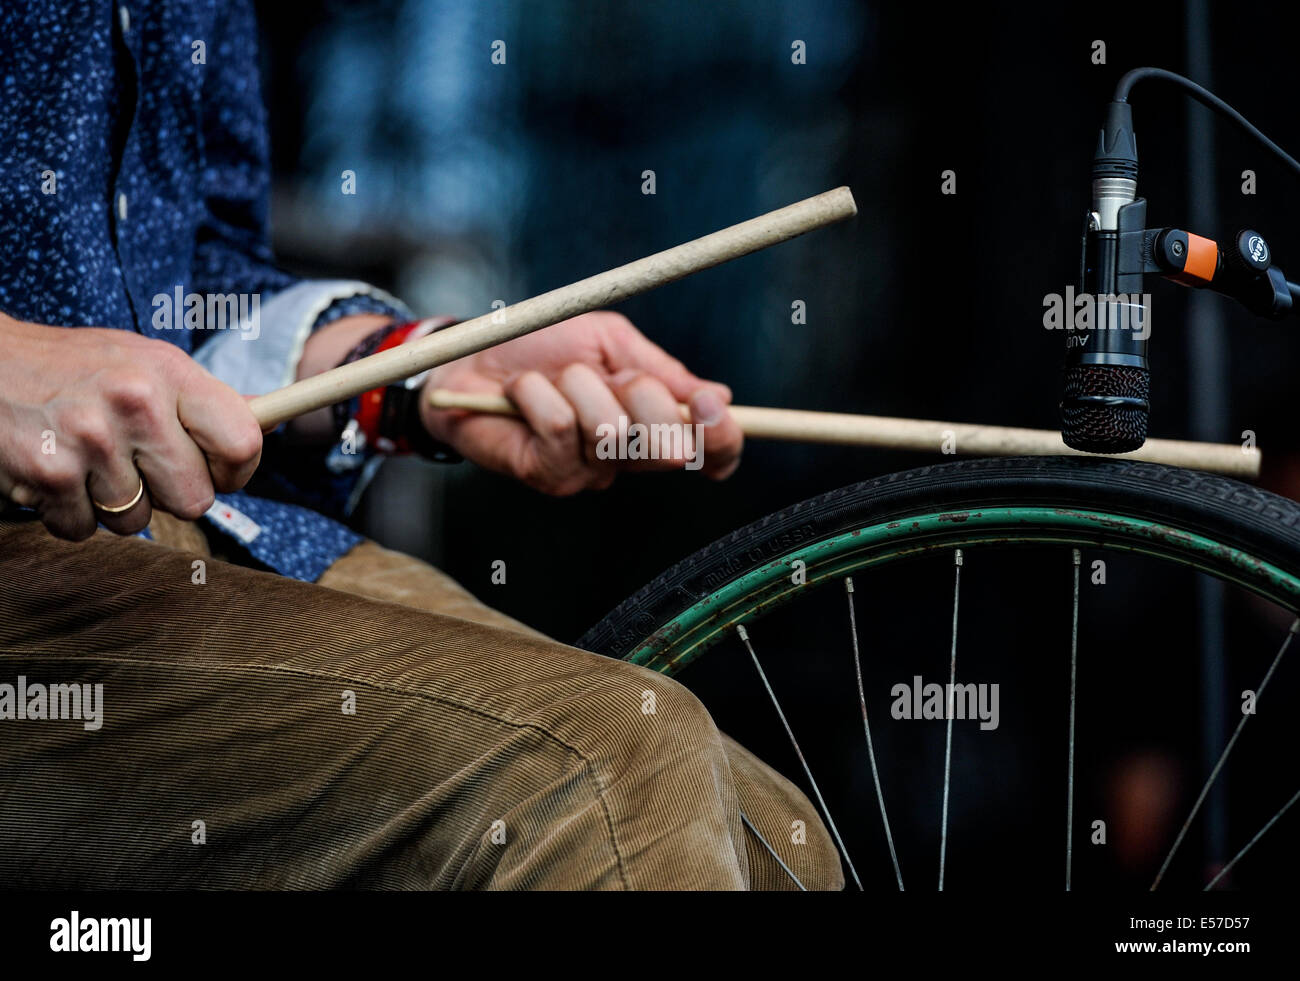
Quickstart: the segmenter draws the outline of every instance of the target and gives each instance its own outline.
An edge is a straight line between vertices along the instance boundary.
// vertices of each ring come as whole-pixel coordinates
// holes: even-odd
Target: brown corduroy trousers
[[[338,561],[315,586],[214,559],[197,527],[157,516],[154,542],[99,533],[80,545],[57,541],[39,523],[0,515],[0,888],[795,889],[756,831],[807,889],[841,888],[839,858],[815,810],[797,788],[717,730],[706,709],[682,685],[650,671],[560,644],[489,608],[432,566],[366,542]]]

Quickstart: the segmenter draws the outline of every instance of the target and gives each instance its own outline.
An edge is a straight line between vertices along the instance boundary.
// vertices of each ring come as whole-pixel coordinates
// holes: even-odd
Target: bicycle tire
[[[1204,539],[1195,564],[1207,572],[1240,580],[1252,578],[1252,563],[1283,573],[1289,584],[1283,590],[1266,578],[1242,584],[1293,610],[1300,606],[1300,504],[1253,486],[1213,474],[1128,460],[1085,457],[974,458],[900,472],[834,490],[791,506],[737,530],[683,559],[617,606],[575,643],[579,647],[619,659],[632,659],[668,673],[683,665],[677,660],[662,662],[646,655],[666,626],[737,581],[798,551],[867,526],[886,526],[926,513],[950,518],[954,528],[969,516],[1019,507],[1135,519],[1161,529],[1167,541],[1145,545],[1124,541],[1124,532],[1101,521],[1080,539],[1101,546],[1147,548],[1175,553],[1196,537]]]

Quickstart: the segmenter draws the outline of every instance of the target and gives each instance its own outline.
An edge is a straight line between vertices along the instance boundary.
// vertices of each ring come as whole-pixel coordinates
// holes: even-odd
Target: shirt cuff
[[[274,295],[261,306],[258,320],[250,329],[218,333],[195,353],[195,361],[218,379],[245,395],[262,395],[293,383],[306,341],[316,328],[349,312],[335,309],[341,302],[365,297],[368,301],[365,312],[386,312],[398,319],[410,320],[416,318],[402,302],[384,291],[360,281],[342,280],[310,280],[300,282]]]

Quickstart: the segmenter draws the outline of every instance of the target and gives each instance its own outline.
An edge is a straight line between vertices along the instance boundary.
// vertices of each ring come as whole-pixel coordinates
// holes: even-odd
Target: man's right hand
[[[187,520],[197,519],[212,505],[214,491],[229,492],[243,486],[255,470],[261,454],[262,432],[244,397],[211,376],[178,347],[117,329],[50,327],[17,321],[0,313],[0,496],[36,510],[53,535],[76,541],[91,537],[98,523],[120,534],[133,534],[147,526],[154,506]],[[144,479],[146,492],[133,508],[117,515],[98,509],[92,500],[113,508],[130,502]]]

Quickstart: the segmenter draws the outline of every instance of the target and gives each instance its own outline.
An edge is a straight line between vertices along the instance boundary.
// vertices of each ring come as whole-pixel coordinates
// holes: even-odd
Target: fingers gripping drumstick
[[[264,430],[311,411],[331,405],[561,321],[602,308],[734,258],[746,255],[857,214],[851,190],[841,187],[644,258],[439,331],[417,340],[305,379],[252,400],[249,405]]]
[[[971,455],[1069,455],[1094,456],[1066,447],[1057,431],[772,408],[730,406],[730,412],[747,437],[860,446],[936,453],[950,440],[955,453]],[[1148,439],[1141,449],[1118,456],[1251,478],[1259,476],[1261,453],[1256,449],[1243,450],[1241,445],[1157,439]],[[518,410],[504,397],[436,389],[429,394],[430,402],[437,407],[516,416]],[[683,421],[690,422],[689,407],[680,405]]]

